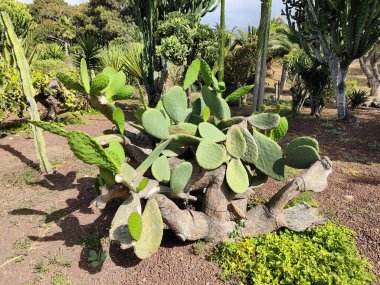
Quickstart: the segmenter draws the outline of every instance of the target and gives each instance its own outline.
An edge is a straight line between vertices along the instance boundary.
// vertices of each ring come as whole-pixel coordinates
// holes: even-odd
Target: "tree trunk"
[[[377,65],[379,63],[380,59],[380,54],[377,58],[375,53],[370,53],[368,57],[363,57],[359,59],[361,67],[367,78],[369,85],[371,88],[371,97],[380,97],[380,74]],[[368,66],[368,61],[370,64],[370,66]]]
[[[253,95],[253,111],[261,111],[261,107],[263,103],[264,99],[265,85],[266,74],[267,60],[267,50],[269,34],[270,19],[271,15],[272,0],[262,0],[261,9],[261,16],[260,21],[257,50],[256,55],[256,65],[254,86]]]
[[[285,83],[286,83],[287,73],[286,66],[284,65],[283,64],[281,78],[279,84],[279,95],[282,95],[284,91]]]
[[[225,0],[221,0],[221,6],[220,25],[221,32],[220,39],[219,56],[218,65],[219,69],[218,71],[218,75],[219,81],[223,81],[224,79],[224,75],[225,55],[225,48],[226,36],[225,31],[226,27],[225,18]]]
[[[344,121],[348,120],[348,112],[346,100],[346,88],[345,83],[347,72],[348,66],[342,65],[336,58],[332,58],[329,62],[331,73],[333,84],[334,92],[336,99],[338,115],[338,120]]]

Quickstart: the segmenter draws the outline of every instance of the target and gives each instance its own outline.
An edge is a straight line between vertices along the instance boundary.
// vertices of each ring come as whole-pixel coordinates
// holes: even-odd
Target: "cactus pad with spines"
[[[115,124],[120,133],[120,134],[124,134],[125,128],[125,119],[124,112],[118,107],[114,109],[112,115],[113,121]]]
[[[108,87],[110,80],[109,76],[103,73],[99,73],[94,79],[91,84],[90,93],[91,95],[98,96],[102,95],[105,91],[106,88]]]
[[[227,183],[231,190],[237,194],[241,194],[247,191],[249,186],[249,178],[246,170],[243,164],[240,159],[232,159],[228,164],[227,168],[226,177]]]
[[[236,158],[241,158],[245,153],[247,149],[247,144],[244,136],[239,126],[235,125],[231,127],[227,133],[226,146],[227,152],[232,156]]]
[[[196,159],[199,165],[203,168],[207,170],[213,170],[218,168],[224,163],[226,155],[226,150],[220,145],[210,141],[205,140],[200,143],[196,152]]]
[[[314,163],[320,159],[320,157],[317,150],[313,147],[308,145],[303,145],[292,149],[286,154],[285,159],[285,164],[293,168],[300,169],[306,169],[308,168]]]
[[[68,134],[67,138],[69,145],[75,156],[84,162],[91,165],[95,165],[101,168],[107,169],[114,172],[118,172],[118,168],[117,164],[105,151],[95,140],[85,133],[78,131],[73,131]]]
[[[153,198],[148,200],[142,215],[142,229],[141,233],[140,238],[136,243],[134,247],[134,251],[137,257],[141,259],[146,259],[153,255],[158,249],[161,243],[163,234],[163,222],[160,210],[157,201]]]
[[[201,67],[201,63],[200,59],[197,59],[192,62],[187,71],[185,76],[183,88],[185,90],[191,87],[198,79]]]
[[[182,193],[188,183],[189,180],[192,174],[193,168],[192,164],[189,162],[182,162],[174,167],[173,171],[172,171],[170,183],[170,188],[173,194],[176,195]]]
[[[69,133],[70,132],[68,132],[54,124],[45,122],[43,121],[30,121],[30,123],[37,127],[38,127],[49,132],[63,137],[67,137]]]
[[[181,155],[188,150],[188,146],[174,142],[171,142],[162,153],[164,155],[167,157],[177,157]]]
[[[200,70],[201,74],[204,81],[207,86],[211,86],[212,83],[213,85],[213,75],[212,71],[210,67],[205,60],[201,59],[199,60],[201,61]]]
[[[147,133],[148,133],[152,136],[159,139],[168,139],[169,137],[169,125],[163,114],[158,110],[154,109],[150,109],[145,112],[144,113],[142,117],[142,124]]]
[[[109,143],[109,147],[105,150],[107,154],[108,155],[109,155],[118,166],[121,166],[125,161],[125,153],[124,149],[121,144],[115,141],[113,141]]]
[[[260,171],[269,176],[277,180],[282,180],[285,178],[284,169],[284,161],[281,148],[278,144],[268,137],[262,134],[257,131],[253,131],[253,137],[257,144],[259,153],[255,165]]]
[[[136,194],[132,194],[129,198],[120,205],[112,221],[111,227],[109,231],[109,236],[111,241],[118,241],[120,244],[122,249],[127,249],[133,247],[134,241],[129,231],[128,226],[128,221],[131,214],[136,212],[141,214],[141,205],[140,200]]]
[[[187,116],[187,97],[185,92],[182,88],[177,86],[170,89],[163,97],[163,103],[165,110],[172,120],[176,123],[184,122]]]
[[[170,126],[169,129],[169,134],[185,134],[195,136],[197,132],[198,128],[197,125],[196,125],[189,123],[178,123],[180,124]]]
[[[169,162],[166,156],[161,156],[154,162],[151,169],[153,177],[159,182],[162,183],[168,183],[170,180],[171,175],[170,174],[170,167]]]
[[[246,128],[240,128],[241,131],[244,137],[246,144],[246,150],[242,156],[241,157],[242,160],[248,163],[253,164],[257,161],[258,157],[258,148],[257,144],[252,135]]]
[[[133,239],[137,241],[139,240],[141,236],[142,226],[142,219],[140,214],[136,212],[135,212],[131,214],[128,219],[128,228],[131,235]]]
[[[226,135],[216,127],[213,125],[207,122],[202,122],[204,123],[199,124],[198,128],[200,136],[203,138],[216,143],[222,142],[226,140]]]
[[[277,114],[273,113],[264,113],[260,114],[255,114],[248,118],[248,122],[254,127],[260,130],[268,130],[276,128],[279,125],[281,117]]]
[[[305,136],[301,137],[299,137],[293,140],[285,147],[284,152],[285,155],[291,151],[293,149],[300,146],[307,145],[312,147],[317,151],[319,151],[319,144],[317,140],[311,137]]]
[[[281,117],[279,124],[277,127],[271,130],[270,136],[275,142],[279,141],[285,137],[288,131],[288,121],[286,117]]]

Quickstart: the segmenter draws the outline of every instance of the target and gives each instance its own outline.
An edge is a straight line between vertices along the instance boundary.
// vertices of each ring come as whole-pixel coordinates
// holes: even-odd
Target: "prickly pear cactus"
[[[117,126],[118,133],[95,138],[76,131],[68,132],[54,126],[39,122],[32,122],[37,126],[53,133],[66,137],[72,150],[78,158],[85,162],[99,167],[99,182],[103,195],[97,203],[101,206],[104,198],[122,198],[126,200],[120,207],[115,216],[110,232],[111,239],[119,242],[123,248],[134,247],[136,255],[142,259],[150,257],[158,248],[162,239],[163,225],[161,214],[155,195],[162,194],[175,199],[190,199],[187,190],[193,181],[194,169],[200,169],[206,173],[225,167],[225,177],[221,177],[226,183],[231,195],[243,194],[250,188],[257,188],[267,181],[268,177],[278,180],[285,180],[285,165],[301,169],[306,168],[320,159],[318,142],[314,138],[305,137],[297,138],[288,144],[283,151],[278,143],[286,134],[288,127],[287,119],[278,115],[279,110],[253,114],[248,117],[232,117],[230,107],[222,95],[225,89],[224,83],[217,81],[210,68],[204,60],[197,59],[190,66],[185,78],[183,87],[176,86],[164,93],[156,108],[148,108],[143,101],[144,108],[138,110],[134,113],[139,123],[129,123],[155,146],[150,152],[144,153],[144,148],[139,149],[147,158],[135,168],[130,164],[128,154],[131,144],[128,135],[128,123],[124,124],[124,113],[114,105],[114,101],[132,95],[131,87],[125,85],[125,76],[109,68],[91,79],[83,63],[80,82],[76,82],[63,75],[59,76],[64,83],[87,94],[93,100],[97,100],[94,105]],[[189,107],[185,90],[191,87],[200,78],[204,84],[201,89],[201,93]],[[235,101],[251,90],[252,86],[244,86],[232,94],[227,101]],[[145,203],[140,200],[148,200],[144,209]]]

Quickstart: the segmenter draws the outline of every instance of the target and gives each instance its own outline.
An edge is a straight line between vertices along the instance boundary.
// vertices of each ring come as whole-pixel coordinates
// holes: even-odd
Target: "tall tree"
[[[130,5],[129,0],[90,0],[88,4],[88,9],[87,14],[91,17],[92,21],[92,25],[96,28],[96,35],[101,43],[105,45],[112,40],[116,38],[124,38],[128,36],[133,28],[133,17],[131,17]]]
[[[254,86],[253,97],[253,111],[260,111],[264,100],[265,84],[266,73],[267,67],[267,51],[269,34],[270,26],[270,22],[272,6],[272,0],[261,0],[261,13],[260,24],[258,30],[258,40],[256,54],[256,65]]]
[[[224,80],[224,76],[225,56],[226,34],[225,32],[226,28],[225,15],[225,0],[221,0],[221,4],[220,23],[220,33],[221,31],[220,40],[219,54],[218,65],[218,73],[219,81],[223,81]]]
[[[352,61],[365,55],[374,45],[379,40],[380,34],[380,1],[376,0],[310,0],[306,1],[292,0],[283,0],[285,7],[285,14],[289,22],[289,26],[303,38],[303,41],[311,46],[313,52],[321,63],[325,63],[329,65],[337,104],[338,114],[338,120],[345,120],[349,119],[349,115],[346,102],[346,89],[345,82],[348,68]]]
[[[371,88],[371,97],[376,97],[380,98],[380,75],[379,71],[378,66],[380,63],[380,42],[379,42],[370,50],[368,54],[360,58],[360,64],[363,71],[367,77],[369,85]]]
[[[214,11],[219,4],[219,1],[215,0],[193,0],[189,1],[173,0],[130,0],[131,7],[133,7],[135,14],[135,21],[140,30],[141,36],[143,43],[142,65],[144,70],[143,79],[150,106],[155,106],[160,99],[163,86],[163,80],[159,80],[158,76],[158,72],[162,71],[156,51],[156,34],[159,20],[163,20],[166,14],[176,11],[179,11],[183,13],[198,14],[203,17],[207,12]]]

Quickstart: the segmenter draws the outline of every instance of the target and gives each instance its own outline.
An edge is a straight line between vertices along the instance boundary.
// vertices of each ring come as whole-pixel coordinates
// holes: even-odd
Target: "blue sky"
[[[244,29],[250,24],[258,27],[260,16],[260,10],[261,0],[226,0],[226,21],[227,27],[231,29],[235,26],[240,27]],[[205,16],[203,20],[204,23],[208,23],[213,26],[214,24],[219,22],[220,13],[218,8],[218,10]],[[282,0],[273,0],[272,18],[276,16],[280,16],[282,7],[283,7]],[[77,4],[82,3],[88,0],[67,0],[65,1],[71,4]],[[30,3],[33,1],[31,0],[20,0],[21,2]]]
[[[235,26],[246,29],[249,24],[254,26],[258,26],[260,18],[260,11],[261,1],[257,0],[226,0],[226,22],[227,28],[231,29]],[[208,23],[213,26],[215,23],[219,23],[220,13],[219,9],[214,12],[208,14],[203,18],[203,22]],[[281,15],[281,9],[283,8],[283,4],[282,0],[273,0],[272,14],[272,18]]]

